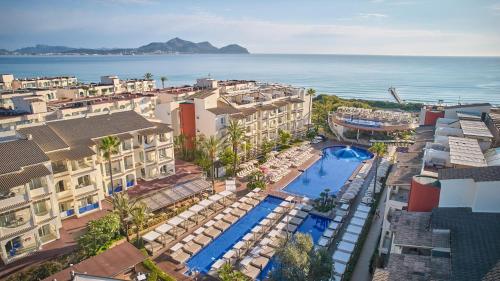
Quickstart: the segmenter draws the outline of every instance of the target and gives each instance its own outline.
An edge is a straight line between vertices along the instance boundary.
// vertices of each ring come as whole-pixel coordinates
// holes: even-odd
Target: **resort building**
[[[76,77],[69,76],[53,77],[47,77],[25,78],[17,79],[11,74],[0,74],[0,90],[18,90],[16,89],[52,88],[69,87],[77,84],[78,82]]]
[[[61,223],[56,193],[54,191],[54,182],[51,161],[33,140],[28,138],[8,141],[0,143],[0,192],[0,255],[4,263],[9,263],[26,256],[39,249],[44,244],[59,238],[59,230]]]
[[[252,81],[222,81],[219,86],[217,81],[210,79],[199,79],[194,87],[203,89],[185,97],[184,101],[179,104],[180,133],[192,138],[197,135],[225,137],[227,124],[232,120],[237,120],[245,129],[245,141],[250,143],[253,150],[258,150],[265,140],[277,141],[279,136],[278,132],[282,130],[290,132],[293,137],[300,137],[305,135],[310,118],[309,107],[310,100],[306,95],[304,89],[283,85],[259,83]]]
[[[109,114],[89,115],[84,118],[77,118],[53,121],[17,129],[17,140],[0,143],[1,147],[2,159],[8,159],[13,162],[3,161],[2,165],[6,167],[0,180],[0,184],[6,199],[1,201],[3,210],[7,211],[3,216],[2,222],[8,222],[8,226],[0,228],[1,236],[10,246],[1,245],[6,255],[1,256],[6,264],[19,254],[36,250],[41,245],[40,241],[50,241],[59,237],[60,220],[74,216],[78,217],[86,215],[102,208],[101,201],[110,194],[131,188],[140,180],[148,181],[169,176],[175,174],[172,130],[166,124],[149,121],[134,111],[122,111]],[[121,142],[118,152],[112,156],[113,190],[111,189],[110,170],[108,163],[99,147],[102,138],[108,136],[117,136]],[[9,235],[25,229],[36,239],[29,240],[36,244],[25,247]],[[37,238],[35,231],[43,238]]]
[[[397,111],[381,110],[375,110],[362,108],[346,107],[341,106],[336,111],[329,114],[328,120],[331,130],[341,139],[350,139],[359,142],[363,136],[372,136],[375,134],[389,134],[399,132],[408,131],[417,128],[416,118],[410,113]]]

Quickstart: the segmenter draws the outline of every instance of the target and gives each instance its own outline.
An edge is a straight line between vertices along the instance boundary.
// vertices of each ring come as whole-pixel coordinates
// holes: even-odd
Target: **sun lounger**
[[[328,229],[326,230],[325,230],[322,236],[326,237],[327,238],[332,238],[334,235],[334,230]]]
[[[256,200],[251,198],[248,198],[246,202],[245,203],[250,205],[255,206],[260,202]]]
[[[186,243],[183,248],[185,252],[190,253],[188,254],[193,255],[200,251],[202,247],[198,244],[193,241],[189,241],[191,242]]]
[[[289,215],[304,219],[306,218],[308,214],[306,212],[299,210],[293,209],[295,210],[290,211]]]
[[[235,250],[232,249],[228,251],[223,255],[223,259],[227,262],[231,264],[233,264],[236,260],[236,256],[237,254]]]
[[[224,214],[219,214],[215,216],[214,219],[215,220],[217,221],[222,219],[224,216]]]
[[[279,214],[277,213],[272,212],[270,213],[265,217],[268,219],[273,221],[277,219],[279,216]]]
[[[258,256],[253,259],[252,258],[251,265],[252,265],[258,268],[263,269],[269,262],[269,258],[268,258],[264,256],[260,255],[261,256]]]
[[[216,261],[211,267],[214,271],[218,271],[226,262],[224,259],[220,259]]]
[[[221,231],[225,231],[230,225],[224,221],[222,220],[220,220],[218,221],[212,226]]]
[[[225,209],[224,209],[223,213],[225,214],[232,213],[234,209],[232,208],[227,208]]]
[[[286,215],[288,216],[286,216],[281,220],[286,223],[288,221],[289,224],[298,225],[302,222],[302,219],[301,219],[297,217]]]
[[[192,241],[195,237],[194,235],[190,234],[189,235],[183,238],[182,241],[182,242],[186,243]]]
[[[230,224],[231,224],[235,223],[238,219],[239,218],[230,214],[226,214],[222,219],[224,221]]]
[[[261,271],[260,269],[249,264],[249,265],[244,266],[241,272],[252,280],[254,280],[257,278]]]
[[[247,212],[253,208],[254,207],[250,205],[245,203],[243,203],[239,205],[238,208],[243,210]]]
[[[180,249],[178,250],[172,254],[171,253],[171,258],[175,263],[180,264],[185,263],[190,257],[191,256],[182,249]]]
[[[211,237],[213,239],[217,237],[221,234],[221,231],[217,229],[212,226],[204,230],[206,231],[202,232],[209,237]]]
[[[174,253],[180,249],[184,246],[184,243],[179,243],[181,242],[177,243],[168,250],[172,253]]]
[[[249,241],[253,240],[254,236],[252,233],[247,233],[242,239],[242,241]]]
[[[259,222],[259,225],[261,225],[265,227],[269,227],[269,226],[271,222],[271,220],[267,218],[264,219]]]
[[[321,237],[318,242],[318,245],[322,247],[326,247],[329,243],[329,239],[325,237]]]
[[[260,252],[260,256],[261,255],[270,259],[271,258],[273,257],[275,253],[275,249],[273,247],[266,245],[267,246],[263,246]]]
[[[278,237],[274,237],[269,240],[271,240],[268,244],[268,246],[270,246],[274,248],[278,248],[282,246],[281,244],[282,242],[280,238]]]
[[[206,246],[213,239],[203,234],[200,234],[194,238],[193,241],[198,244],[202,246]]]
[[[245,211],[242,210],[238,208],[233,209],[231,210],[231,214],[237,217],[243,217],[241,216],[245,215]]]

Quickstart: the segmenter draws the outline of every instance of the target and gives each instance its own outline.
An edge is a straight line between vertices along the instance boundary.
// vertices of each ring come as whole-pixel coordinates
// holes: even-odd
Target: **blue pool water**
[[[381,122],[377,121],[361,119],[344,119],[344,122],[356,125],[364,126],[369,127],[381,127]]]
[[[335,195],[360,164],[363,161],[372,158],[373,154],[366,150],[358,147],[334,146],[324,149],[322,157],[283,189],[284,191],[295,194],[312,198],[318,198],[321,193],[328,187]]]
[[[302,223],[298,228],[296,232],[298,232],[310,234],[313,240],[314,244],[318,244],[317,243],[325,230],[326,230],[331,220],[326,218],[310,214]],[[260,280],[264,280],[268,275],[276,263],[274,257],[262,271],[259,277]]]
[[[284,200],[279,198],[268,196],[260,203],[213,241],[199,252],[188,260],[186,263],[190,270],[195,270],[204,273],[208,273],[212,264],[220,258],[248,233],[250,232],[252,228],[256,225]]]

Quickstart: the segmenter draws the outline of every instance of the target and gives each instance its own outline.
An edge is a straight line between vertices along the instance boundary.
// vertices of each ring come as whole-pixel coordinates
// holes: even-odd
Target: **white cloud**
[[[387,18],[388,16],[389,15],[377,13],[358,13],[358,16],[362,18]]]

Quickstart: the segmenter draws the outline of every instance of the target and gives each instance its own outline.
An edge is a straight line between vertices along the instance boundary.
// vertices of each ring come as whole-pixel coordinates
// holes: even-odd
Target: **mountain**
[[[39,44],[33,47],[26,47],[11,51],[0,49],[0,55],[14,54],[15,55],[40,55],[63,54],[97,55],[105,55],[120,54],[124,55],[145,54],[162,54],[166,53],[191,54],[247,54],[249,53],[247,49],[236,44],[231,44],[221,48],[217,48],[207,41],[196,43],[178,38],[177,37],[165,42],[154,42],[135,48],[116,48],[108,49],[102,48],[98,49],[84,48],[75,48],[63,46],[52,46]]]

